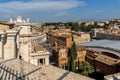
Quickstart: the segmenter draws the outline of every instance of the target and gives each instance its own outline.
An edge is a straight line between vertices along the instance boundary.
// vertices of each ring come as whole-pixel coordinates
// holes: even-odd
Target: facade
[[[51,46],[56,46],[54,45],[59,46],[63,46],[70,47],[72,43],[72,37],[69,29],[61,29],[57,30],[51,30],[49,31],[47,36],[49,37],[47,38],[49,43]]]
[[[12,24],[8,22],[0,22],[0,58],[1,60],[5,60],[15,58],[17,57],[17,54],[19,46],[17,44],[19,43],[17,42],[19,37],[18,36],[19,30],[15,29],[10,29],[13,28],[14,28],[14,24]]]
[[[91,32],[93,38],[97,39],[101,39],[114,40],[120,40],[120,31],[115,25],[111,27],[107,27],[109,28],[107,30],[101,29],[103,28],[97,29],[93,29]]]
[[[97,35],[96,38],[98,39],[102,39],[115,40],[120,40],[120,38],[119,34],[113,34],[109,33],[111,34],[107,33],[102,32],[104,33],[99,33],[99,32],[95,35]]]
[[[99,55],[101,54],[99,53],[91,50],[87,50],[86,52],[85,61],[89,62],[94,68],[95,66],[95,58]]]
[[[62,45],[63,46],[70,47],[74,41],[77,45],[77,43],[89,42],[91,40],[90,35],[89,33],[85,33],[81,32],[80,34],[80,32],[76,32],[72,31],[72,32],[68,29],[61,29],[59,30],[51,30],[48,34],[48,40],[51,45],[57,44],[57,46],[61,46]]]
[[[50,45],[55,46],[55,45],[58,46],[63,46],[70,47],[72,44],[72,37],[70,36],[55,36],[50,34],[49,36],[48,34],[49,40],[48,40],[50,44]]]
[[[45,66],[43,65],[48,65],[49,63],[49,53],[50,55],[49,51],[45,50],[47,49],[42,48],[42,51],[39,45],[41,43],[42,43],[46,41],[46,36],[45,32],[44,34],[39,32],[32,29],[33,24],[29,23],[29,19],[28,18],[25,20],[23,20],[21,16],[18,16],[16,20],[14,20],[10,19],[11,24],[12,23],[15,23],[15,28],[18,29],[19,29],[19,34],[18,36],[19,38],[17,42],[18,42],[19,49],[18,52],[18,57],[21,57],[23,60],[38,66],[42,65]],[[38,48],[35,47],[37,46]]]
[[[86,52],[86,48],[82,46],[77,46],[77,60],[76,58],[75,62],[78,62],[79,59],[80,62],[84,62],[85,60]]]
[[[91,38],[90,40],[90,34],[88,33],[81,33],[77,35],[75,35],[73,36],[73,40],[77,45],[77,43],[90,42]]]
[[[32,51],[29,55],[28,53],[29,57],[29,61],[32,65],[33,64],[40,66],[49,65],[49,58],[50,52],[41,46],[37,45],[32,45]]]
[[[53,58],[55,62],[55,64],[58,68],[59,67],[63,69],[67,69],[68,55],[68,51],[66,47],[62,46],[53,50]]]
[[[90,41],[90,34],[88,33],[80,33],[73,31],[68,30],[70,29],[61,29],[59,30],[51,30],[48,34],[48,40],[49,44],[53,47],[53,58],[56,66],[64,69],[67,69],[68,57],[68,48],[72,48],[71,47],[74,41],[77,45],[77,43],[87,42]],[[77,65],[78,59],[80,62],[85,61],[86,51],[85,47],[79,46],[77,46],[77,56],[78,56],[76,60],[74,61]]]
[[[63,46],[59,46],[56,50],[56,47],[53,51],[53,56],[55,63],[56,66],[62,68],[63,69],[67,69],[68,57],[68,48]],[[85,61],[86,51],[85,47],[79,46],[77,46],[77,59],[74,61],[77,65],[78,60],[81,62]]]
[[[18,31],[16,30],[9,30],[11,29],[7,30],[0,31],[0,37],[1,35],[0,40],[0,58],[3,60],[11,59],[12,58],[16,58],[17,57],[17,53],[18,49],[17,48],[17,44],[16,39]]]
[[[116,73],[120,71],[120,65],[119,67],[120,61],[119,59],[116,59],[109,56],[101,54],[101,53],[89,50],[87,50],[86,61],[87,61],[94,67],[96,72],[99,72],[104,74],[107,75]]]

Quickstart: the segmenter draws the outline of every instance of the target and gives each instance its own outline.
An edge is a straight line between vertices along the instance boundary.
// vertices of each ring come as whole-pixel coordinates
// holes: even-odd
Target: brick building
[[[86,61],[87,61],[95,68],[96,72],[104,73],[106,75],[112,74],[120,71],[120,60],[118,59],[113,58],[109,56],[101,54],[101,53],[88,50],[87,53],[86,57]]]
[[[53,51],[53,56],[55,63],[55,65],[61,68],[66,69],[67,69],[68,57],[68,48],[63,46],[62,46],[55,48]],[[77,59],[73,62],[77,63],[79,59],[80,62],[85,61],[86,51],[85,47],[79,46],[77,46]]]
[[[48,34],[48,40],[49,44],[53,47],[53,59],[54,61],[56,66],[61,67],[59,68],[67,69],[68,57],[68,48],[70,48],[72,46],[73,42],[79,42],[79,40],[81,40],[80,42],[84,42],[84,40],[86,41],[90,41],[90,35],[88,34],[83,35],[84,33],[79,36],[76,36],[79,38],[77,38],[73,36],[80,34],[77,32],[72,31],[72,32],[68,29],[60,29],[58,30],[50,30]],[[77,46],[77,59],[73,62],[77,63],[79,59],[80,62],[85,61],[86,51],[85,47],[79,46]],[[83,39],[80,39],[81,37]]]
[[[99,56],[95,58],[95,62],[96,72],[100,72],[106,74],[106,75],[111,74],[118,72],[118,70],[120,67],[119,67],[116,65],[120,63],[120,60],[116,59],[113,58],[105,55],[99,55]]]
[[[62,46],[60,46],[60,47],[53,50],[53,58],[55,62],[55,66],[62,68],[62,69],[66,69],[68,60],[68,52],[66,47]]]
[[[48,35],[50,37],[48,39],[50,40],[48,40],[51,46],[56,46],[54,45],[59,46],[63,46],[70,47],[72,43],[72,37],[70,36],[59,36],[51,35],[52,34]]]

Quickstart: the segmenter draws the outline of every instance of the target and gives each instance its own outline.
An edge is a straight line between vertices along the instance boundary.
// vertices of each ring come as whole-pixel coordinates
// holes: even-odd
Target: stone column
[[[35,59],[34,57],[34,65],[38,65],[38,59]]]
[[[17,48],[16,48],[17,50],[16,55],[17,53],[16,57],[18,58],[19,56],[19,52],[20,46],[19,41],[20,43],[19,39],[19,35],[18,33],[16,39],[17,37],[16,41],[17,39]]]
[[[3,47],[2,40],[2,39],[0,39],[0,57],[2,60],[3,48],[2,45]]]
[[[17,56],[17,51],[16,53],[17,49],[17,45],[16,36],[17,31],[15,30],[6,30],[7,37],[6,35],[7,38],[5,39],[7,39],[5,44],[4,47],[4,58],[5,60],[10,59],[16,58]]]
[[[43,58],[43,67],[45,64],[45,58]]]
[[[49,65],[49,57],[46,57],[45,60],[45,65]]]
[[[4,44],[5,38],[4,37],[5,33],[4,30],[1,30],[0,33],[0,57],[3,61],[4,57]]]
[[[2,56],[1,57],[3,61],[4,59],[4,40],[5,42],[4,37],[6,35],[1,35],[1,46]]]

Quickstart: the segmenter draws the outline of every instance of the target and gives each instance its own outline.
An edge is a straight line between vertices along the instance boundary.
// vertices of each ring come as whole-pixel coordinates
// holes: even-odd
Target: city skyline
[[[72,21],[94,21],[109,20],[117,18],[120,18],[120,13],[119,9],[120,5],[120,0],[86,0],[11,0],[1,0],[0,3],[0,8],[1,12],[0,16],[0,20],[9,21],[10,18],[14,18],[14,20],[16,16],[23,16],[21,17],[25,18],[29,17],[31,22],[55,22]]]

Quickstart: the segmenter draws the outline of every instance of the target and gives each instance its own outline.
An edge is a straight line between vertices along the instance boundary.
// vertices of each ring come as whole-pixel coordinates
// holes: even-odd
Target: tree
[[[68,70],[74,72],[75,70],[74,58],[73,57],[71,53],[71,49],[68,49]]]
[[[81,69],[80,72],[81,70],[80,74],[87,76],[90,74],[91,74],[95,71],[93,67],[86,61],[84,62],[82,62],[80,69]]]
[[[77,44],[73,43],[72,47],[68,49],[68,69],[69,71],[73,71],[74,72],[75,71],[75,67],[74,60],[77,59],[77,50],[76,45]]]
[[[79,26],[71,26],[71,30],[79,31],[79,29],[80,31]]]
[[[80,61],[78,59],[78,71],[80,71]]]
[[[73,44],[71,48],[71,53],[73,57],[74,60],[77,59],[77,50],[76,45],[73,41]]]

